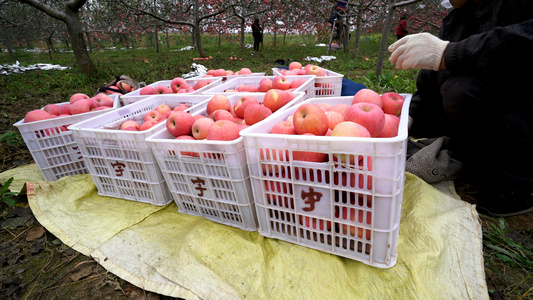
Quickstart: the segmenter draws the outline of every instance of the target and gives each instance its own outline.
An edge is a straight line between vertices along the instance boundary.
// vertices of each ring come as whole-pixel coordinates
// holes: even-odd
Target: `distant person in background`
[[[341,29],[340,31],[342,20],[346,13],[346,9],[348,1],[332,1],[336,3],[335,4],[333,8],[333,10],[328,21],[331,24],[335,23],[335,27],[337,31],[336,34],[336,39],[340,38],[341,34]]]
[[[254,22],[252,25],[252,32],[254,40],[254,51],[258,51],[259,50],[259,46],[263,41],[263,31],[259,23],[259,19],[255,17]]]
[[[397,40],[399,40],[404,37],[408,34],[406,17],[405,16],[401,16],[400,18],[400,22],[399,22],[396,35],[397,35]]]

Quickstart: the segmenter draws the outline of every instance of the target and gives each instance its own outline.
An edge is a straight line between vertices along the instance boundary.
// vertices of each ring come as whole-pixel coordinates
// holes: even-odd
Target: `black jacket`
[[[440,38],[451,42],[447,47],[444,54],[446,68],[451,72],[457,72],[477,75],[489,78],[508,78],[519,81],[523,79],[524,71],[529,72],[533,67],[533,0],[482,0],[477,3],[470,2],[460,9],[453,9],[448,16],[444,18],[440,34]],[[529,77],[527,81],[532,81]]]

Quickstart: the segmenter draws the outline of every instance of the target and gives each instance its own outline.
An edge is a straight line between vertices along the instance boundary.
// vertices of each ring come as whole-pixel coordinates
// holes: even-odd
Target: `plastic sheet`
[[[90,175],[75,175],[62,178],[55,182],[37,181],[29,166],[20,170],[16,169],[0,174],[0,182],[4,183],[10,176],[16,177],[14,189],[24,181],[31,181],[27,185],[29,203],[38,221],[66,244],[85,255],[91,256],[109,271],[139,287],[159,294],[190,299],[488,299],[483,263],[481,225],[474,207],[458,198],[451,182],[442,182],[433,186],[407,172],[401,218],[397,264],[389,269],[374,268],[359,262],[273,239],[263,237],[256,232],[250,232],[212,222],[203,218],[178,213],[175,203],[162,207],[126,200],[99,196]]]

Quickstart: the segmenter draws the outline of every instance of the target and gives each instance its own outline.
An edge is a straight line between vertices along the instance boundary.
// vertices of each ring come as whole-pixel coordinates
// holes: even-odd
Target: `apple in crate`
[[[39,109],[35,110],[33,110],[28,112],[25,116],[24,121],[26,123],[44,120],[54,118],[54,115],[53,115],[46,111]]]
[[[331,106],[328,110],[330,111],[334,111],[338,112],[344,116],[346,112],[350,106],[350,105],[342,103],[338,103]]]
[[[71,104],[70,111],[71,109],[71,114],[75,115],[77,114],[86,113],[92,111],[96,109],[96,105],[94,101],[89,98],[90,99],[85,99],[79,100]]]
[[[289,103],[294,97],[290,94],[284,90],[276,89],[273,88],[266,92],[264,96],[263,103],[264,106],[268,108],[273,112],[275,112],[281,108]]]
[[[104,93],[99,93],[92,98],[95,99],[97,103],[97,106],[102,106],[113,107],[114,103],[113,99],[108,95]]]
[[[45,111],[53,115],[54,115],[58,116],[60,113],[60,106],[56,104],[48,104],[42,109]]]
[[[234,140],[240,137],[240,129],[238,125],[233,122],[229,120],[222,120],[214,122],[210,127],[207,136],[207,140],[211,140],[228,141]]]
[[[332,131],[330,136],[347,137],[366,137],[370,138],[371,136],[369,131],[363,126],[357,123],[349,121],[338,123]],[[339,159],[337,156],[341,156],[340,157],[340,162],[344,164],[348,163],[348,158],[347,160],[346,154],[340,154],[333,157],[334,161],[338,161]],[[349,155],[349,164],[354,165],[356,160],[355,155]]]
[[[325,162],[328,154],[324,153],[307,151],[293,151],[293,160],[301,161],[318,162]],[[315,136],[314,134],[310,133],[304,133],[303,136]]]
[[[144,118],[144,122],[151,120],[158,122],[164,119],[163,115],[159,112],[155,110],[153,110],[145,113]]]
[[[70,103],[65,103],[60,106],[60,115],[71,115],[71,114],[70,105],[71,107]]]
[[[266,92],[271,89],[272,89],[273,81],[269,78],[264,78],[259,82],[258,87],[258,92]]]
[[[325,75],[325,70],[322,68],[318,66],[312,64],[308,64],[302,69],[305,71],[305,75],[326,76]]]
[[[338,112],[334,111],[325,111],[326,117],[327,115],[328,121],[329,129],[333,130],[337,124],[341,123],[344,119],[344,115]]]
[[[76,93],[72,95],[69,100],[70,104],[72,104],[77,101],[80,100],[85,99],[87,99],[91,98],[87,95],[83,93]]]
[[[371,89],[361,89],[353,96],[351,105],[363,102],[368,103],[372,103],[376,105],[381,108],[382,108],[382,97],[376,92]]]
[[[158,85],[156,85],[153,89],[153,94],[168,94],[172,93],[172,90],[168,87],[166,85],[160,84]]]
[[[183,111],[187,110],[190,106],[186,104],[179,104],[179,105],[173,108],[172,110],[175,111]]]
[[[299,62],[293,61],[295,62],[291,62],[288,67],[289,70],[300,69],[302,69],[302,64]]]
[[[292,80],[290,88],[292,89],[296,89],[297,88],[304,84],[307,80],[305,79],[298,79],[293,81]]]
[[[127,128],[136,128],[134,129],[139,130],[140,128],[140,124],[134,120],[127,120],[123,122],[120,127],[120,130],[127,130]]]
[[[356,210],[355,208],[347,207],[338,207],[341,211],[341,219],[350,221],[355,222],[356,218],[356,211],[358,211],[358,222],[362,224],[364,220],[364,210]],[[363,233],[364,229],[359,227],[351,226],[342,223],[342,234],[349,234],[355,237],[356,235],[360,238],[363,238]],[[371,212],[367,211],[367,224],[371,224]],[[370,241],[371,234],[370,230],[366,230],[366,239]]]
[[[308,228],[322,230],[330,231],[331,229],[331,221],[327,221],[320,219],[299,215],[299,218],[300,224]]]
[[[207,138],[207,135],[210,127],[214,124],[214,120],[210,118],[199,118],[194,121],[191,131],[192,131],[192,136],[197,140],[202,140]]]
[[[247,125],[253,125],[265,119],[272,114],[272,112],[269,108],[265,106],[260,104],[252,103],[247,106],[245,111],[244,114],[244,119]]]
[[[396,137],[398,134],[400,119],[399,117],[391,114],[386,113],[385,116],[385,123],[383,128],[381,132],[378,136],[379,137]]]
[[[329,128],[328,123],[328,119],[324,111],[318,106],[314,104],[306,103],[298,107],[294,114],[293,118],[293,122],[295,130],[297,134],[301,135],[305,133],[311,133],[318,136],[324,136],[327,132]]]
[[[141,125],[139,129],[139,131],[143,131],[147,130],[151,128],[159,123],[158,121],[151,119],[153,120],[148,120],[144,122]]]
[[[275,123],[270,132],[272,134],[290,134],[295,135],[296,133],[293,123],[285,120],[282,120]]]
[[[183,155],[195,157],[199,157],[199,155],[197,152],[181,151],[180,154]],[[183,135],[175,138],[177,140],[195,140],[195,138],[191,136],[187,135]]]
[[[165,104],[161,104],[154,108],[154,112],[155,111],[159,112],[163,117],[167,112],[172,111],[172,109],[169,105]]]
[[[173,111],[168,117],[166,121],[166,127],[168,132],[175,137],[183,135],[191,135],[192,126],[195,120],[193,116],[190,113],[182,111]]]
[[[194,84],[192,88],[195,90],[198,90],[206,86],[212,82],[213,81],[207,80],[200,80],[198,81]]]
[[[239,75],[248,75],[252,74],[252,71],[248,68],[241,68],[241,70],[239,70]]]
[[[364,126],[369,132],[372,137],[377,137],[380,133],[384,126],[385,120],[384,112],[380,107],[375,104],[371,103],[360,102],[352,105],[350,107],[346,112],[344,116],[344,121],[351,121],[359,124]]]
[[[216,94],[209,100],[206,107],[206,111],[207,115],[211,115],[215,110],[221,109],[225,110],[230,111],[231,108],[231,104],[229,100],[225,95],[221,94]]]
[[[171,81],[171,85],[170,86],[172,91],[176,94],[179,89],[187,89],[188,85],[188,84],[185,79],[180,77],[176,77]]]
[[[385,113],[397,116],[399,116],[401,112],[404,102],[405,101],[403,97],[397,93],[393,92],[386,92],[388,93],[384,93],[381,97],[382,103],[382,108]]]
[[[142,88],[141,88],[139,92],[140,95],[153,95],[154,93],[154,88],[151,86],[146,86]]]
[[[244,112],[246,108],[249,104],[254,103],[259,104],[259,103],[258,99],[251,95],[247,95],[242,97],[234,104],[232,109],[236,116],[240,118],[244,118]]]
[[[272,86],[273,89],[286,90],[290,88],[291,88],[291,81],[289,81],[286,77],[282,75],[278,75],[273,79]]]
[[[224,120],[228,120],[232,121],[234,120],[234,116],[229,111],[222,109],[218,109],[211,113],[209,116],[213,121]]]

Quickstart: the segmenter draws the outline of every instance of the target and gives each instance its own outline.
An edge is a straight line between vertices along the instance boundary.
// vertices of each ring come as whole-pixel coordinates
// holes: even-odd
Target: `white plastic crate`
[[[401,94],[405,97],[398,136],[391,138],[371,138],[315,136],[268,134],[274,124],[292,114],[302,103],[293,106],[241,132],[245,145],[260,232],[264,236],[278,239],[359,261],[375,267],[386,268],[394,266],[397,260],[397,249],[401,207],[404,187],[407,138],[408,109],[411,98],[411,94]],[[292,160],[294,151],[326,153],[328,162],[320,163]],[[352,96],[307,99],[305,103],[351,104]],[[334,160],[341,155],[354,158],[354,163],[339,163]]]
[[[337,97],[341,96],[342,90],[342,82],[344,75],[324,68],[326,76],[316,76],[314,81],[315,93],[315,97]],[[272,68],[273,74],[276,75],[282,75],[279,68]],[[299,76],[304,76],[302,75],[296,75]]]
[[[101,110],[86,113],[26,123],[22,119],[13,125],[18,128],[25,143],[44,178],[48,181],[53,181],[66,176],[89,173],[88,172],[78,145],[74,139],[71,131],[67,130],[68,126],[74,123],[79,122],[104,113],[109,110]],[[118,108],[120,104],[118,95],[109,95],[114,101],[113,108]],[[70,102],[57,103],[60,105],[69,103]]]
[[[220,85],[223,78],[211,77],[209,78],[193,78],[185,79],[188,85],[193,85],[199,81],[209,80],[213,82],[195,91],[190,93],[186,93],[186,95],[199,95],[215,86]],[[126,94],[120,96],[120,99],[123,105],[127,105],[138,101],[154,95],[140,95],[141,88],[133,91]],[[158,81],[148,85],[149,86],[154,87],[161,84],[170,87],[172,80],[161,80],[163,81]],[[175,95],[182,95],[180,94],[172,93]]]
[[[151,146],[171,193],[180,213],[200,216],[215,222],[254,232],[257,228],[254,204],[250,183],[245,151],[242,137],[231,141],[193,140],[176,140],[165,128],[161,128],[158,132],[146,139]],[[264,93],[241,93],[230,95],[226,95],[232,105],[240,99],[243,95],[250,94],[257,98],[259,102],[263,102]],[[205,108],[197,106],[189,111],[194,115],[200,114],[207,116]],[[295,98],[287,106],[302,102],[303,93],[295,93]]]
[[[277,76],[247,76],[243,77],[238,77],[234,78],[214,87],[207,91],[202,94],[232,94],[235,92],[226,92],[226,90],[235,90],[238,86],[243,85],[249,85],[258,86],[260,82],[263,78],[268,78],[272,80]],[[294,92],[304,92],[303,98],[306,99],[315,97],[314,76],[308,75],[299,75],[297,76],[284,76],[291,82],[295,80],[303,79],[307,80],[303,84],[294,90]]]
[[[74,124],[69,127],[82,152],[88,169],[98,190],[99,195],[126,199],[158,205],[165,205],[172,202],[169,192],[156,160],[151,151],[145,139],[159,128],[165,127],[166,122],[161,122],[146,131],[129,131],[117,129],[125,120],[134,120],[141,123],[146,112],[153,110],[160,104],[166,104],[173,108],[181,104],[190,105],[189,110],[197,106],[205,106],[207,101],[213,97],[206,95],[170,94],[152,96],[102,115]]]

